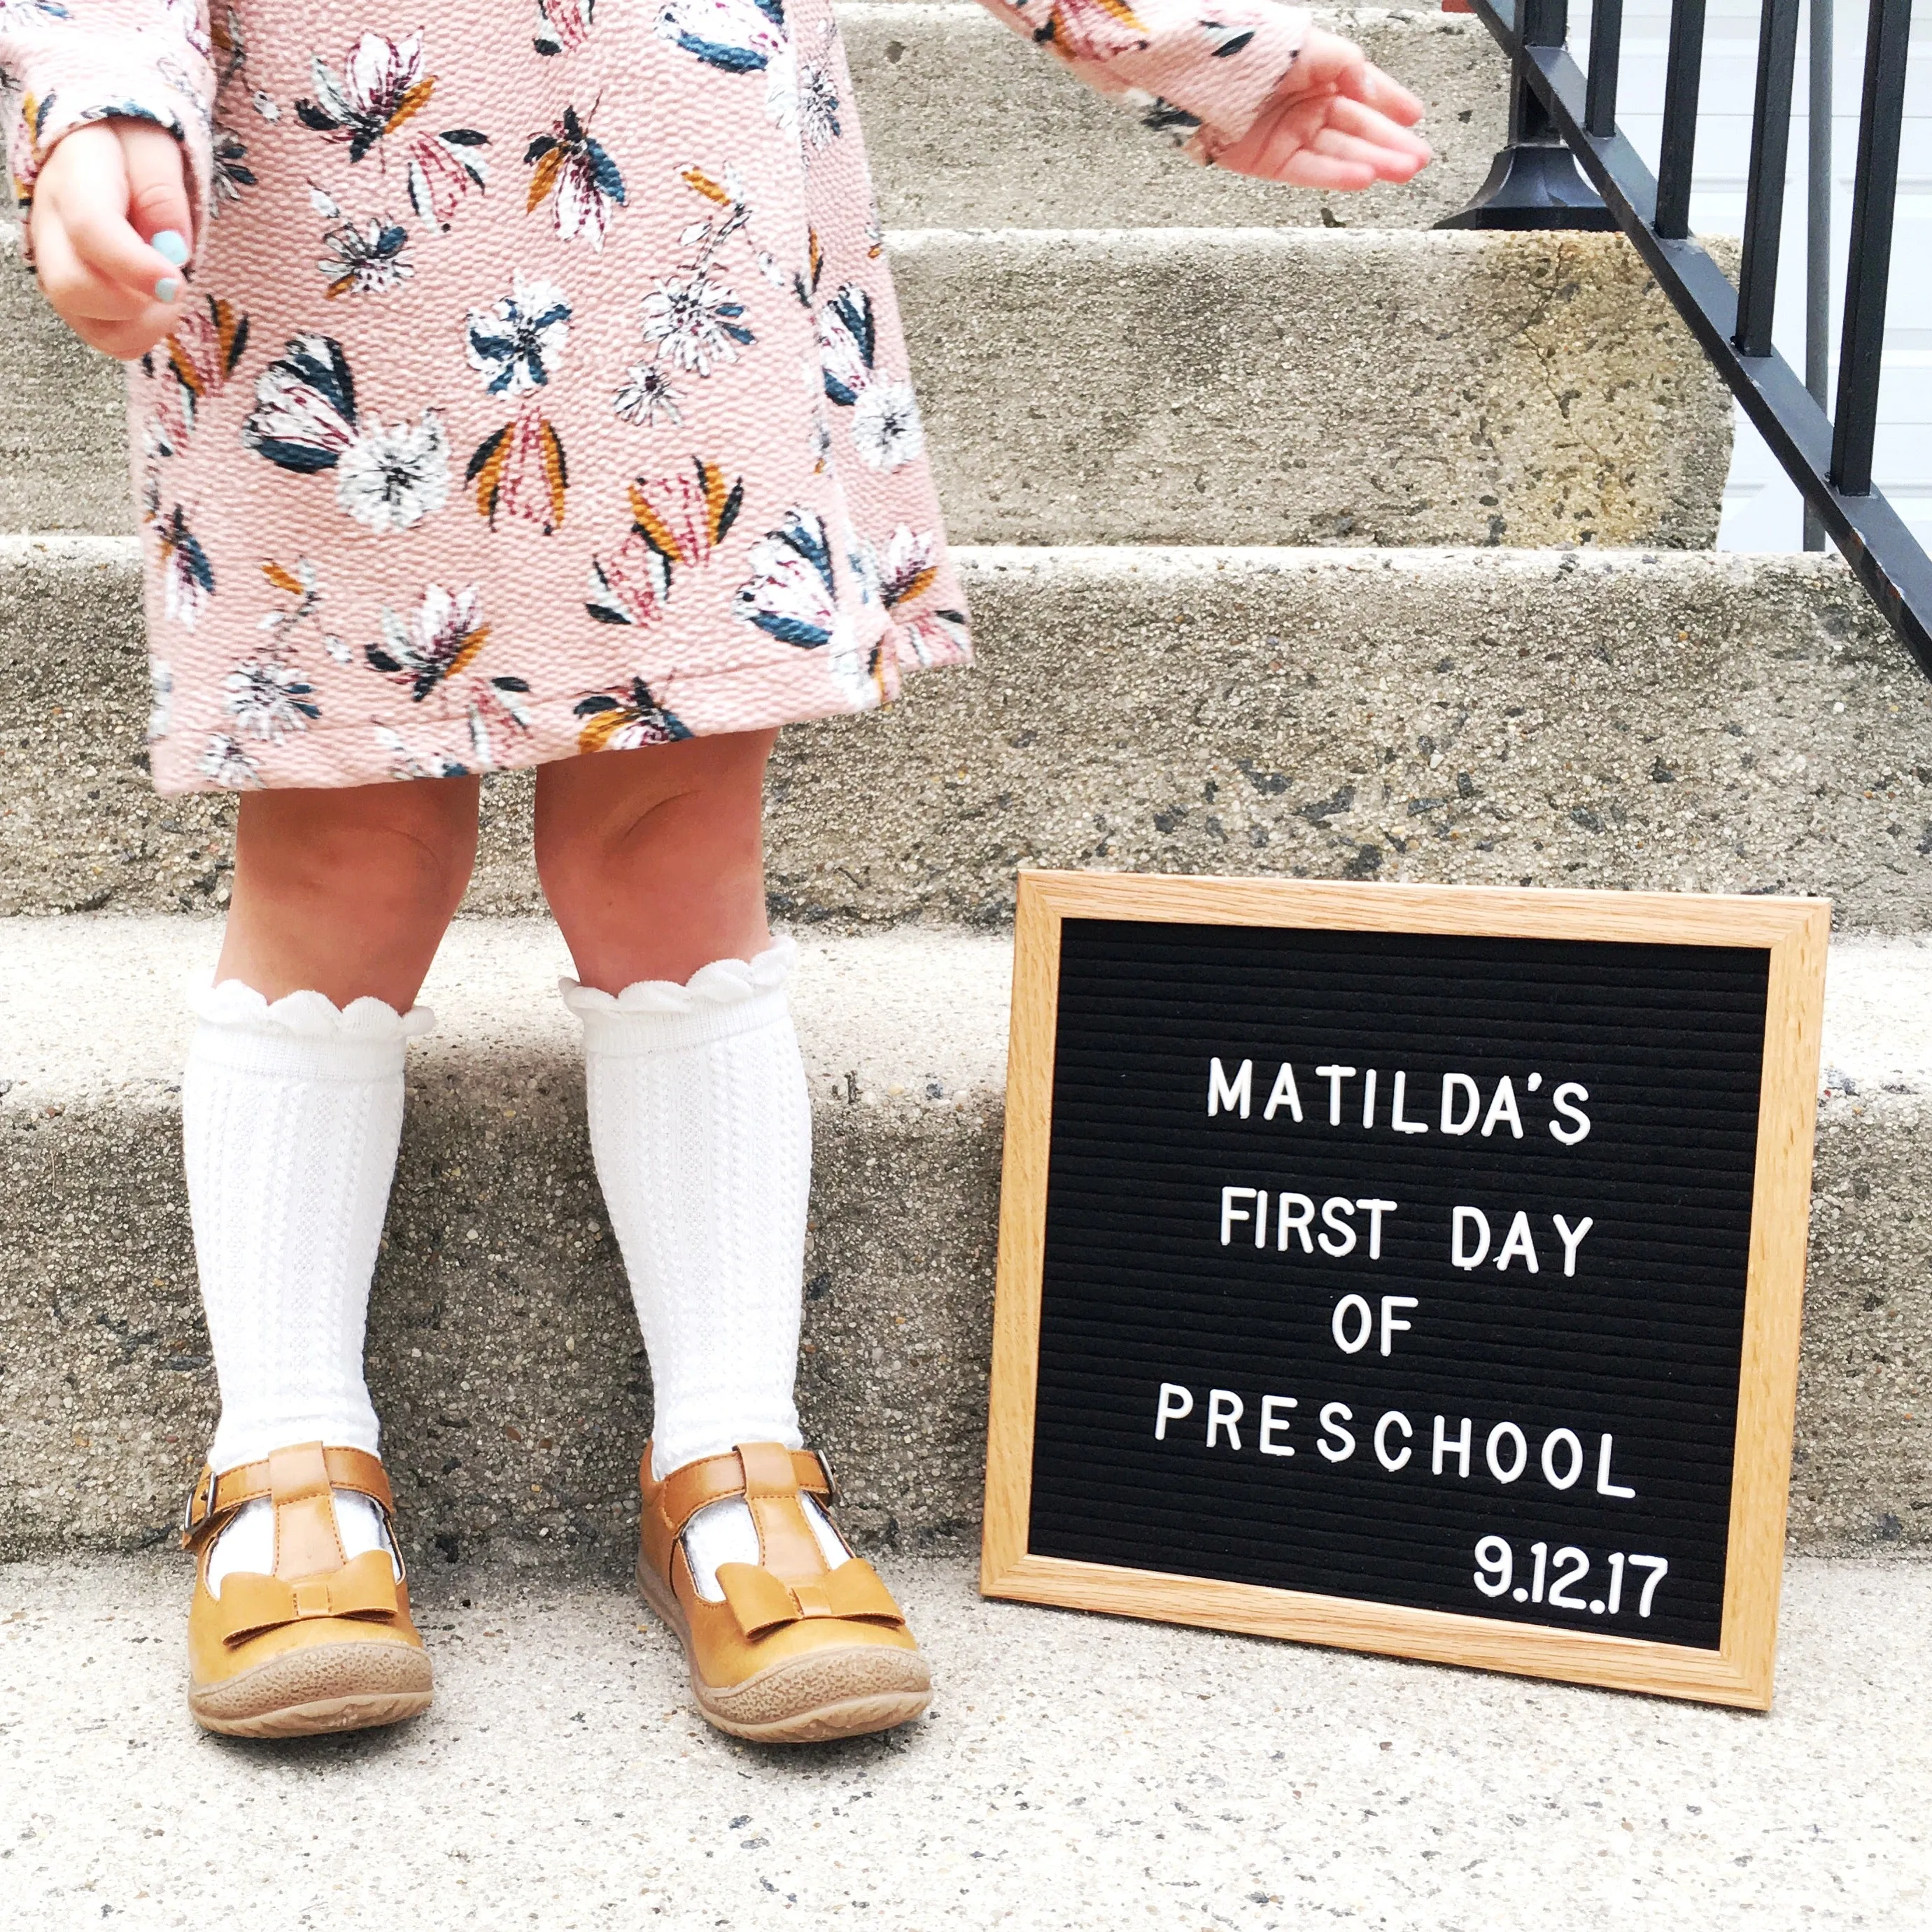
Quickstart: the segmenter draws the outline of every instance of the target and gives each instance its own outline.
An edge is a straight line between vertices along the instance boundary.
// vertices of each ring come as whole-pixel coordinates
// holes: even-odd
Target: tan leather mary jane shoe
[[[829,1502],[832,1485],[818,1455],[756,1443],[684,1466],[658,1484],[652,1480],[648,1449],[640,1467],[643,1503],[638,1580],[642,1595],[682,1642],[698,1706],[712,1725],[740,1737],[775,1744],[817,1742],[885,1730],[921,1714],[931,1700],[930,1674],[898,1606],[872,1565],[854,1556],[829,1564],[802,1498]],[[683,1537],[693,1516],[709,1504],[737,1496],[744,1498],[757,1531],[760,1562],[719,1563],[715,1599],[699,1594]]]
[[[352,1490],[374,1501],[388,1526],[394,1504],[382,1462],[360,1450],[315,1443],[288,1448],[214,1478],[206,1468],[188,1504],[182,1542],[198,1556],[196,1588],[189,1619],[190,1711],[203,1728],[234,1736],[280,1738],[345,1731],[395,1723],[428,1708],[433,1683],[429,1660],[410,1616],[406,1587],[386,1549],[346,1557],[333,1492]],[[215,1592],[209,1588],[209,1559],[220,1531],[244,1505],[261,1498],[273,1504],[272,1574],[230,1570]]]

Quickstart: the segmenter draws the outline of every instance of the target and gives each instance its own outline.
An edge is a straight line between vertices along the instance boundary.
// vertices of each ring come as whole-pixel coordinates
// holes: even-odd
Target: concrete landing
[[[1794,1562],[1789,1572],[1778,1705],[1764,1717],[980,1600],[960,1563],[887,1564],[933,1660],[939,1693],[926,1719],[886,1738],[782,1752],[724,1740],[691,1714],[675,1647],[628,1594],[592,1587],[528,1592],[459,1572],[431,1582],[422,1620],[439,1676],[436,1708],[402,1730],[292,1745],[212,1740],[193,1729],[182,1698],[184,1564],[157,1557],[0,1570],[0,1917],[38,1928],[874,1928],[878,1932],[1096,1932],[1355,1927],[1387,1932],[1904,1931],[1927,1922],[1928,1862],[1922,1796],[1932,1776],[1932,1568],[1901,1562]]]

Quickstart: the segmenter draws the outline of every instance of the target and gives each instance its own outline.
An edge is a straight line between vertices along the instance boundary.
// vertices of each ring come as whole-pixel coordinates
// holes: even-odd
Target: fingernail
[[[179,232],[171,229],[158,232],[151,238],[150,245],[167,261],[177,266],[184,264],[190,254],[188,243]]]
[[[180,285],[178,280],[174,277],[159,278],[154,286],[154,294],[157,299],[164,303],[171,303],[175,298]]]

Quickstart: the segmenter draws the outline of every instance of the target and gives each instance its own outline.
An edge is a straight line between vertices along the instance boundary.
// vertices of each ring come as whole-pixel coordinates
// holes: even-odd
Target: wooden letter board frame
[[[1829,904],[1819,900],[1028,872],[1019,875],[981,1582],[984,1594],[1760,1709],[1772,1700],[1801,1325]],[[1028,1546],[1061,926],[1067,918],[1762,948],[1769,951],[1769,974],[1720,1646],[1716,1650],[1035,1555]]]

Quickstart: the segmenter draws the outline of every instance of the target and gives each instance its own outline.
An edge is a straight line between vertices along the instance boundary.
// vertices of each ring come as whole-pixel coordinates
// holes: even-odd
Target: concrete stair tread
[[[0,920],[0,1071],[8,1108],[86,1102],[126,1092],[172,1092],[194,1023],[181,997],[190,976],[212,970],[220,944],[218,925],[176,915],[126,917],[100,914]],[[850,1075],[862,1104],[998,1105],[1003,1096],[1010,982],[1010,940],[954,930],[904,928],[844,937],[794,934],[800,956],[790,996],[814,1100],[846,1106]],[[581,1028],[556,998],[556,981],[572,968],[560,934],[547,918],[458,920],[452,926],[426,982],[422,1003],[437,1012],[437,1030],[411,1048],[411,1078],[418,1083],[482,1074],[498,1060],[524,1067],[538,1060],[577,1064]],[[1829,957],[1821,1091],[1884,1106],[1932,1094],[1932,938],[1839,935]]]
[[[11,1084],[0,1107],[32,1107],[174,1090],[194,1022],[182,999],[189,976],[213,970],[221,939],[217,923],[180,916],[77,916],[0,921],[0,1077]],[[862,1104],[904,1100],[909,1106],[984,1105],[1003,1082],[1011,945],[994,935],[901,929],[831,940],[802,934],[792,1000],[815,1097],[848,1106],[848,1076]],[[422,998],[438,1016],[437,1030],[410,1049],[411,1078],[419,1084],[483,1076],[494,1063],[525,1070],[538,1061],[574,1065],[580,1056],[580,1025],[558,999],[556,981],[573,969],[561,935],[548,919],[459,920],[442,946]]]
[[[774,909],[801,928],[931,922],[987,929],[1009,921],[1017,865],[1828,895],[1844,927],[1891,932],[1932,930],[1932,688],[1838,559],[1688,552],[997,545],[958,552],[981,656],[972,674],[920,676],[888,712],[787,730],[775,760],[766,826]],[[0,911],[216,910],[225,902],[232,796],[155,797],[144,764],[148,682],[132,544],[124,538],[0,538]],[[482,856],[466,904],[471,914],[520,914],[541,904],[531,862],[528,773],[487,782]]]
[[[443,1030],[412,1056],[410,1115],[370,1316],[370,1376],[404,1485],[416,1553],[610,1562],[628,1533],[632,1462],[648,1430],[648,1380],[584,1140],[579,1046],[551,985],[566,956],[545,922],[460,921],[428,990]],[[58,1544],[130,1547],[161,1536],[205,1443],[215,1397],[194,1292],[173,1092],[188,1028],[176,989],[214,950],[212,922],[99,916],[0,922],[0,1300],[9,1307],[0,1427],[0,1558]],[[807,1427],[838,1459],[855,1530],[885,1543],[947,1546],[970,1532],[977,1515],[998,1188],[1009,942],[988,935],[912,929],[842,938],[806,934],[796,1001],[810,1084],[817,1155],[800,1393]],[[1924,1377],[1932,1354],[1921,1124],[1932,1078],[1924,944],[1850,937],[1833,950],[1792,1522],[1801,1548],[1932,1540]]]
[[[1118,221],[1427,227],[1472,199],[1505,134],[1505,67],[1480,23],[1428,9],[1315,9],[1316,21],[1362,44],[1367,55],[1425,100],[1424,131],[1436,158],[1414,183],[1348,194],[1292,190],[1192,165],[1175,154],[1168,139],[1144,130],[1132,109],[1093,93],[974,4],[842,4],[837,9],[884,220],[895,226],[965,221],[1013,225],[1101,225]]]
[[[942,508],[956,541],[1710,545],[1714,539],[1732,430],[1730,396],[1630,247],[1617,236],[1244,227],[1057,228],[890,230],[886,236]],[[0,440],[0,527],[132,529],[119,370],[74,346],[16,265],[0,260],[0,381],[36,391],[32,447]],[[238,422],[271,346],[257,343],[214,409]],[[1014,343],[1051,345],[1015,380]]]
[[[182,1560],[172,1556],[0,1568],[0,1815],[8,1820],[7,1888],[19,1923],[258,1927],[536,1923],[563,1932],[611,1924],[993,1928],[1159,1925],[1274,1932],[1334,1920],[1394,1932],[1600,1932],[1606,1925],[1897,1932],[1924,1922],[1932,1863],[1917,1817],[1932,1773],[1932,1567],[1876,1561],[1791,1562],[1786,1576],[1777,1705],[1762,1716],[978,1599],[966,1564],[881,1560],[933,1662],[938,1695],[926,1718],[880,1740],[788,1753],[732,1744],[693,1716],[677,1650],[627,1590],[448,1572],[415,1580],[438,1679],[435,1707],[412,1726],[342,1743],[227,1749],[197,1734],[182,1706]]]

